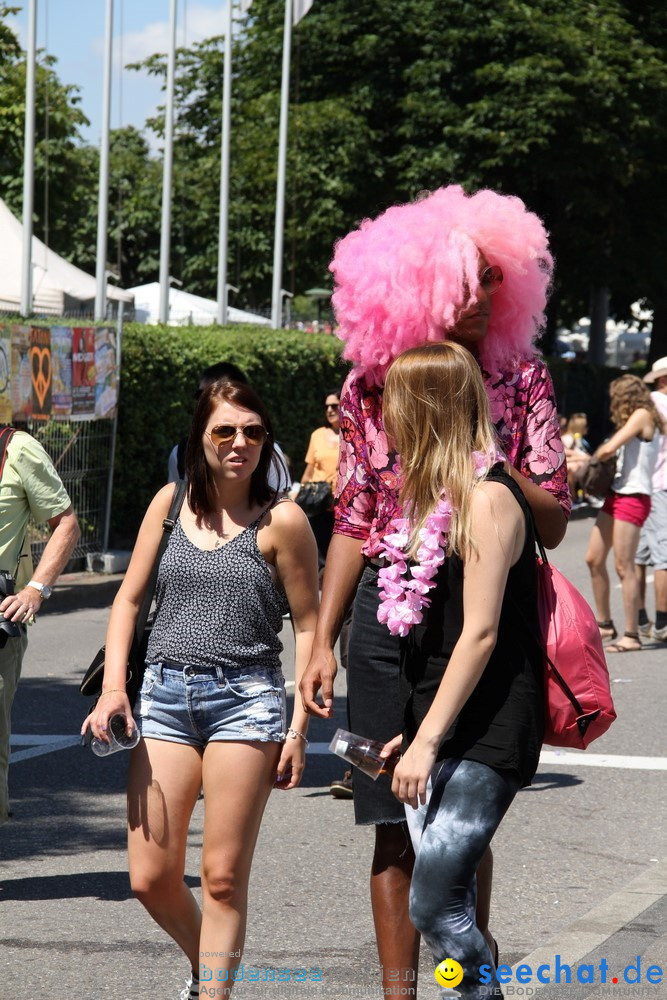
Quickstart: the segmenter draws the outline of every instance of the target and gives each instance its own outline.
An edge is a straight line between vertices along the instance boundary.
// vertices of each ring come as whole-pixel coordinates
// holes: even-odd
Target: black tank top
[[[522,785],[529,784],[537,768],[544,730],[543,713],[544,668],[541,654],[532,651],[532,642],[518,642],[519,633],[526,633],[526,619],[535,633],[539,634],[536,598],[537,587],[534,531],[527,503],[518,486],[499,464],[490,471],[489,480],[502,483],[511,491],[523,511],[526,524],[526,543],[516,564],[510,568],[500,617],[497,642],[482,676],[440,746],[437,759],[459,757],[483,763],[500,770],[509,770],[518,774]],[[401,640],[401,697],[404,709],[404,746],[411,742],[431,705],[463,626],[463,563],[457,555],[446,559],[438,574],[430,605],[421,624],[412,628],[408,636]]]

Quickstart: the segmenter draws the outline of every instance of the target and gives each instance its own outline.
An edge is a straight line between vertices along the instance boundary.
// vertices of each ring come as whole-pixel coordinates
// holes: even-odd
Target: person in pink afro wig
[[[365,219],[358,228],[337,242],[330,267],[336,283],[332,301],[339,326],[336,334],[345,342],[344,357],[381,383],[388,364],[402,352],[426,342],[443,340],[455,326],[459,313],[475,303],[478,287],[478,261],[480,249],[490,265],[500,266],[505,279],[495,298],[486,336],[479,345],[478,358],[486,371],[506,370],[535,354],[534,342],[544,324],[544,314],[553,266],[544,223],[517,198],[483,190],[468,196],[459,185],[450,185],[409,203],[391,207],[374,220]]]
[[[335,281],[333,303],[346,358],[354,363],[342,391],[340,410],[340,447],[334,531],[327,556],[321,603],[311,659],[299,686],[307,711],[329,719],[333,713],[333,686],[337,668],[333,647],[353,601],[354,609],[349,635],[347,682],[349,729],[385,744],[404,728],[398,689],[401,651],[399,641],[378,618],[378,574],[383,539],[395,516],[399,516],[400,457],[394,452],[384,428],[382,406],[384,379],[390,363],[405,351],[430,341],[453,340],[470,351],[480,365],[499,445],[507,459],[506,469],[521,488],[546,547],[557,546],[564,534],[571,503],[553,385],[534,344],[542,326],[553,266],[544,225],[519,199],[484,190],[469,195],[453,184],[367,220],[337,243],[331,267]],[[416,995],[419,936],[409,920],[409,896],[414,855],[406,835],[404,807],[391,792],[391,779],[381,775],[375,782],[357,770],[353,776],[355,823],[376,826],[370,890],[385,997]],[[497,947],[488,926],[493,858],[487,847],[477,867],[477,905],[475,919],[489,963],[497,963]]]

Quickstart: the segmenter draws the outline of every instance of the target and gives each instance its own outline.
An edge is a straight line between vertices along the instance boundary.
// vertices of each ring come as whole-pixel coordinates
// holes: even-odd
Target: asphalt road
[[[177,998],[188,969],[178,950],[131,897],[126,870],[124,823],[125,754],[101,760],[74,743],[86,707],[76,688],[83,670],[102,640],[116,579],[66,580],[34,628],[14,711],[10,778],[14,818],[0,829],[0,998],[114,999]],[[647,644],[643,652],[608,658],[619,720],[586,754],[546,753],[532,787],[521,791],[496,836],[492,928],[499,942],[502,963],[553,961],[556,953],[581,962],[586,955],[620,970],[640,955],[667,968],[667,835],[664,770],[667,766],[667,731],[664,725],[667,645]],[[382,996],[367,889],[373,832],[353,825],[351,802],[332,799],[327,786],[343,765],[316,744],[300,789],[271,795],[254,861],[243,980],[233,990],[238,1000],[260,996],[275,1000]],[[574,521],[553,560],[588,595],[590,591],[583,555],[592,520]],[[622,976],[618,985],[545,986],[537,996],[570,1000],[638,995]],[[200,799],[194,814],[187,865],[188,881],[198,892],[203,803]],[[345,725],[344,676],[336,689],[336,720],[312,723],[312,743],[327,744],[337,725]],[[439,996],[429,956],[423,952],[420,998]],[[642,981],[643,996],[667,997],[667,987]],[[519,987],[515,978],[506,989],[508,996],[531,996],[532,987]],[[285,673],[292,678],[290,627],[286,627]],[[613,611],[620,621],[620,589],[613,587]],[[255,970],[271,983],[248,980]]]

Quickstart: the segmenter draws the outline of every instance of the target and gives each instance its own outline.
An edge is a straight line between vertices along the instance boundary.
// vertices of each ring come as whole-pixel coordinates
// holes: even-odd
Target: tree
[[[36,69],[36,128],[35,145],[34,232],[57,252],[66,254],[71,249],[70,237],[81,211],[81,195],[88,191],[91,180],[86,157],[81,155],[79,128],[89,122],[81,110],[78,88],[61,84],[53,68],[55,61],[52,57],[42,54]],[[0,22],[0,195],[19,218],[22,211],[23,165],[25,108],[26,63],[17,38],[7,25]],[[0,8],[0,17],[16,11],[2,4]]]

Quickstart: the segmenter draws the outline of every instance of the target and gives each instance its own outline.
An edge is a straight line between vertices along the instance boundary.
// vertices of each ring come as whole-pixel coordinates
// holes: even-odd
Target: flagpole
[[[226,325],[228,318],[228,295],[227,272],[229,187],[230,150],[232,63],[233,23],[233,0],[227,0],[227,7],[225,19],[225,46],[223,80],[220,197],[217,302],[217,320],[222,325]]]
[[[166,323],[169,317],[169,288],[171,216],[173,149],[174,92],[175,80],[177,1],[170,0],[170,30],[166,91],[165,132],[165,141],[163,173],[160,260],[159,280],[160,286],[159,313],[159,322]]]
[[[280,118],[276,200],[272,300],[272,310],[271,317],[273,329],[279,329],[282,325],[282,266],[284,223],[284,210],[289,100],[289,88],[292,22],[292,0],[285,0],[285,10]]]
[[[109,159],[111,99],[112,55],[113,15],[113,0],[107,0],[105,28],[105,58],[103,88],[103,115],[100,154],[97,238],[95,320],[103,320],[106,316],[106,276],[108,225]]]
[[[34,186],[35,109],[36,41],[37,0],[30,0],[29,7],[28,38],[26,73],[23,192],[22,261],[22,272],[20,312],[23,317],[29,316],[33,311],[32,294],[32,246],[33,224]]]

